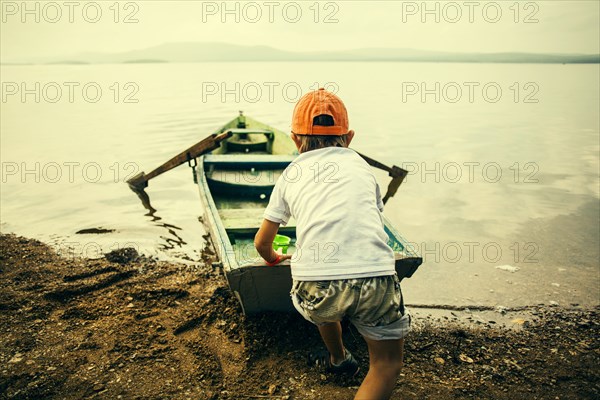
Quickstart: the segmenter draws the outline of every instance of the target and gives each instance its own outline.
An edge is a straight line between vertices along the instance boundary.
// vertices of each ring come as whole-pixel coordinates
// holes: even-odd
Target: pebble
[[[509,265],[499,265],[501,266],[497,266],[494,268],[509,272],[514,273],[520,270],[520,268],[518,267],[513,266]]]
[[[22,354],[21,353],[17,353],[7,362],[12,363],[17,363],[23,360]]]
[[[495,307],[495,311],[503,315],[507,313],[508,309],[507,307],[499,305]]]
[[[99,392],[103,390],[104,389],[104,385],[100,384],[95,384],[97,385],[94,385],[93,389],[95,392]]]
[[[474,362],[473,359],[464,354],[460,354],[459,357],[460,360],[466,363],[472,363]]]

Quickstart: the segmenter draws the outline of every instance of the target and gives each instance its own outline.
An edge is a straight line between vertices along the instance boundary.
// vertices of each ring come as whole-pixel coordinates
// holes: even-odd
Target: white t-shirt
[[[302,153],[284,171],[276,183],[263,217],[269,220],[286,226],[292,216],[296,221],[296,250],[291,260],[292,279],[303,281],[346,279],[391,275],[395,273],[394,251],[387,245],[388,237],[384,230],[384,225],[381,213],[383,209],[379,187],[369,165],[353,150],[340,147],[329,147]]]

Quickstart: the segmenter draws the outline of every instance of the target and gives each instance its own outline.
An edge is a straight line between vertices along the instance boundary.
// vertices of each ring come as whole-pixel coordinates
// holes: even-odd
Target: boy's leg
[[[354,400],[384,400],[389,399],[394,388],[403,363],[403,353],[404,339],[376,341],[365,337],[368,346],[370,361],[369,370],[356,395]]]
[[[335,322],[327,323],[322,325],[318,325],[318,328],[325,345],[331,356],[331,362],[338,364],[345,360],[345,355],[343,343],[342,338],[342,329],[339,321]]]

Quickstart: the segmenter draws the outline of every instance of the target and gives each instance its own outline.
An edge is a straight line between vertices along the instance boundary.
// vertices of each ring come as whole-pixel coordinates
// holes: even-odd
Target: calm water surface
[[[197,219],[203,213],[189,168],[182,166],[152,181],[147,191],[157,212],[150,216],[124,182],[133,173],[152,169],[236,116],[238,110],[287,132],[298,89],[304,92],[326,84],[345,100],[356,137],[352,147],[383,162],[402,166],[412,172],[384,212],[398,228],[425,256],[426,261],[415,276],[403,285],[409,303],[514,305],[556,302],[562,304],[599,304],[599,65],[521,65],[382,63],[211,63],[59,66],[1,66],[2,82],[25,82],[30,90],[40,81],[40,102],[31,93],[22,100],[3,91],[1,127],[2,184],[1,230],[41,239],[65,253],[97,257],[103,251],[133,245],[143,252],[165,258],[198,260],[205,230]],[[116,230],[105,235],[76,235],[77,230],[98,227]],[[387,186],[387,175],[377,173],[381,186]],[[56,85],[62,88],[62,97],[56,103]],[[497,268],[519,267],[517,273]],[[69,85],[77,84],[69,101]],[[99,98],[94,90],[98,87],[103,91]],[[81,88],[89,82],[86,96]]]

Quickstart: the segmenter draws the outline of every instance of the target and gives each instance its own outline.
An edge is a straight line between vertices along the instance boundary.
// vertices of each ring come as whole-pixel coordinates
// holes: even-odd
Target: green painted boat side
[[[262,221],[262,213],[267,204],[272,189],[277,177],[298,153],[292,140],[286,133],[246,116],[241,115],[214,132],[218,134],[231,130],[242,133],[236,133],[210,154],[199,157],[196,175],[202,204],[205,211],[203,220],[210,234],[213,245],[230,287],[242,305],[244,313],[249,314],[264,311],[293,311],[290,294],[292,282],[289,260],[275,267],[267,267],[254,248],[253,238]],[[396,256],[396,270],[400,279],[411,277],[422,262],[422,258],[384,216],[385,229]],[[291,221],[288,226],[280,228],[280,232],[293,238],[288,252],[293,254],[295,239],[295,222]]]

